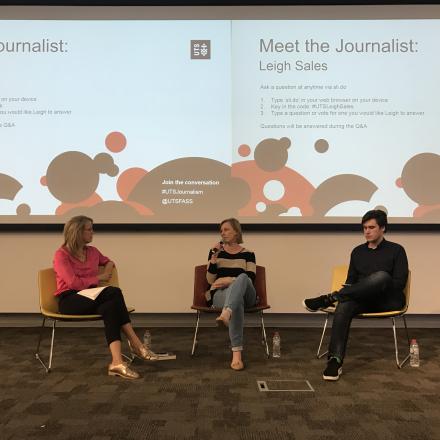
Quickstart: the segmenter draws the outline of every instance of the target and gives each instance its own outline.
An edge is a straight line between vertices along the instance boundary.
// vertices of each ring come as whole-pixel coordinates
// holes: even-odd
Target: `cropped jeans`
[[[361,313],[372,312],[382,312],[392,310],[398,310],[404,306],[404,297],[403,292],[393,292],[392,287],[392,277],[386,272],[382,271],[378,271],[364,278],[357,283],[350,286],[343,287],[340,291],[333,295],[339,300],[334,314],[329,351],[329,357],[334,356],[338,357],[342,361],[345,355],[351,322],[354,316]]]
[[[242,273],[227,287],[223,289],[218,289],[215,293],[213,299],[213,306],[220,308],[229,308],[232,312],[229,324],[229,334],[231,342],[232,351],[242,351],[243,347],[244,309],[254,306],[256,303],[256,291],[250,278],[244,273]]]

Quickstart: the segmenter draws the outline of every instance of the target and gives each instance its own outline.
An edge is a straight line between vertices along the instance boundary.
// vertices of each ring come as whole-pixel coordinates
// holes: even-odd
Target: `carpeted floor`
[[[86,440],[154,439],[175,440],[260,440],[395,439],[434,440],[440,438],[440,329],[411,330],[411,335],[420,340],[421,366],[417,369],[408,365],[399,371],[395,364],[391,329],[352,329],[350,344],[341,379],[334,383],[324,382],[321,375],[326,361],[315,359],[315,353],[320,333],[320,329],[281,329],[282,355],[280,359],[265,359],[257,328],[246,328],[246,370],[234,373],[229,367],[229,354],[226,331],[214,328],[201,328],[197,356],[191,359],[192,328],[152,329],[153,347],[156,351],[171,350],[177,354],[177,360],[154,363],[135,361],[134,366],[142,376],[140,380],[128,381],[106,375],[106,366],[109,361],[101,328],[58,328],[57,332],[53,371],[47,375],[34,357],[38,328],[1,328],[0,359],[2,365],[0,396],[0,439],[5,440],[13,439]],[[258,380],[265,380],[275,386],[270,380],[298,380],[296,389],[308,380],[314,392],[260,392],[257,385]]]

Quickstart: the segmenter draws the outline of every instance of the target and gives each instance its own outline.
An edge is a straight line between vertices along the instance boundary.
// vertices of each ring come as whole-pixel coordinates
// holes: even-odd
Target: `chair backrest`
[[[338,291],[342,288],[342,284],[344,284],[346,280],[348,272],[348,266],[346,265],[339,265],[334,267],[333,271],[331,288],[331,292]]]
[[[53,268],[48,268],[38,271],[38,282],[39,292],[40,308],[41,312],[59,313],[58,305],[58,301],[54,294],[56,290],[56,280],[55,273]],[[105,286],[110,285],[115,286],[119,286],[118,273],[116,267],[114,267],[112,273],[111,279],[107,282],[100,284]],[[103,272],[103,267],[100,267],[100,272]]]
[[[207,304],[205,296],[205,292],[209,289],[209,285],[206,278],[207,266],[206,264],[202,265],[195,266],[194,283],[194,289],[193,306],[200,307],[206,307]],[[256,276],[255,285],[256,293],[259,298],[259,306],[267,306],[266,276],[265,271],[265,267],[257,265],[256,270]]]
[[[205,296],[205,292],[209,289],[209,284],[206,278],[207,268],[207,264],[195,266],[194,281],[194,289],[193,306],[200,307],[206,307],[207,305]]]
[[[345,282],[348,274],[348,265],[340,265],[334,267],[333,271],[331,292],[340,290],[342,286]],[[406,311],[409,305],[410,294],[411,278],[411,271],[408,271],[408,276],[406,284],[404,289],[405,303],[403,310]]]
[[[259,306],[268,306],[267,300],[266,281],[266,274],[265,267],[263,266],[258,266],[257,264],[256,271],[256,277],[255,284],[256,294],[259,299],[258,307]]]
[[[410,296],[411,278],[411,271],[409,270],[408,272],[408,276],[406,285],[404,289],[405,300],[405,304],[404,311],[406,312],[407,309],[409,305]]]
[[[118,272],[116,267],[113,267],[111,278],[108,281],[104,282],[100,282],[99,286],[110,286],[119,287],[119,281]],[[99,273],[102,273],[105,267],[101,266],[99,268]]]
[[[40,309],[42,313],[48,312],[51,313],[59,313],[58,306],[58,302],[54,294],[56,290],[56,282],[55,273],[53,268],[46,268],[38,272],[38,283],[39,291]]]

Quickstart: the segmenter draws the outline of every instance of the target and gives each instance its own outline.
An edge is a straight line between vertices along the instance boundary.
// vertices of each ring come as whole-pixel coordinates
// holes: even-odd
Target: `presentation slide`
[[[439,19],[325,20],[0,20],[0,66],[3,80],[0,86],[0,140],[3,154],[0,164],[0,224],[62,223],[73,215],[86,214],[99,223],[172,223],[189,224],[215,223],[233,215],[245,223],[260,224],[356,223],[366,210],[379,207],[387,211],[392,221],[411,224],[440,223],[440,98]]]
[[[239,212],[244,219],[248,216],[275,221],[291,221],[341,222],[360,217],[366,210],[381,207],[400,222],[440,221],[440,196],[439,89],[440,60],[436,53],[440,32],[440,20],[356,20],[310,21],[240,21],[232,23],[232,71],[233,155],[232,174],[250,183],[251,195]]]

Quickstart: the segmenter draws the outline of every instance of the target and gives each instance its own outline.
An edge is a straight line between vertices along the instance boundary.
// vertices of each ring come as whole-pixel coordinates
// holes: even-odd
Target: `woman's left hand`
[[[216,289],[220,289],[228,287],[233,282],[235,278],[231,277],[220,277],[222,278],[217,278],[212,285],[212,287]]]
[[[98,274],[98,280],[101,282],[106,282],[110,280],[112,273],[110,272],[105,271],[100,274]]]
[[[104,266],[104,270],[102,273],[98,274],[98,279],[99,281],[104,283],[109,281],[110,280],[112,276],[112,272],[114,265],[115,264],[111,261],[110,261]]]

